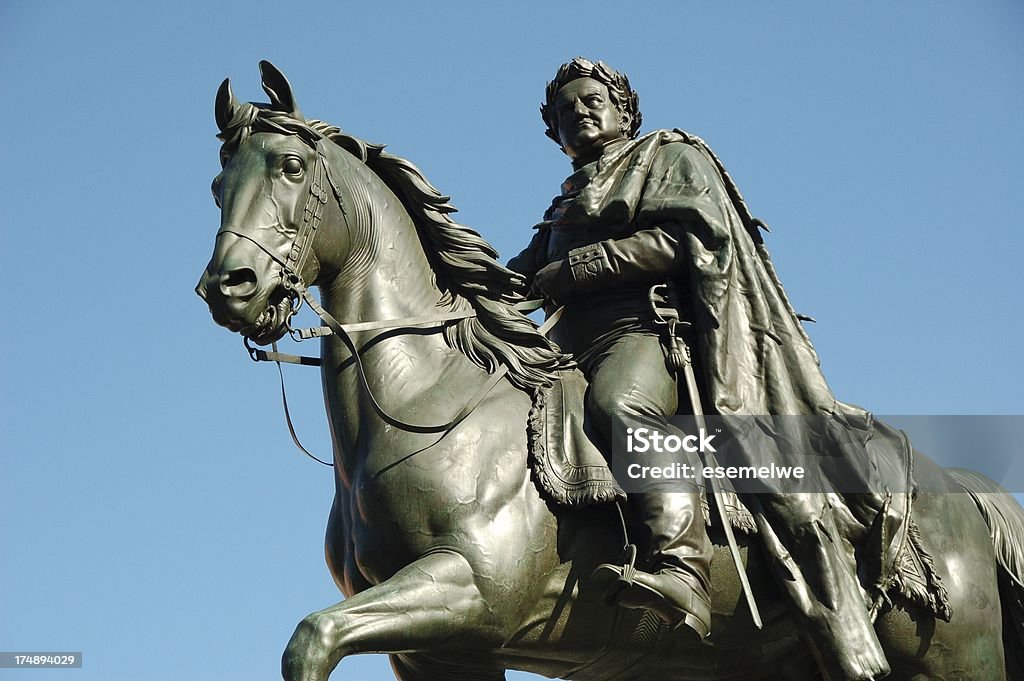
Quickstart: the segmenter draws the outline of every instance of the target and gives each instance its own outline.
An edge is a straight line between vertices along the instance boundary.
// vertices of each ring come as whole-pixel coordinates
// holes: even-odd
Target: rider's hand
[[[560,260],[549,264],[538,271],[534,278],[531,289],[534,294],[552,301],[562,302],[571,295],[574,279],[568,260]]]

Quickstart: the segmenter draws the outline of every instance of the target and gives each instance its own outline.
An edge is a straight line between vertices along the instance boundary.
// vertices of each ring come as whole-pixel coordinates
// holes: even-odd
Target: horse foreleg
[[[389,579],[329,608],[310,614],[300,622],[287,646],[282,659],[282,673],[285,681],[325,681],[333,669],[348,655],[371,652],[390,653],[413,652],[430,649],[434,653],[446,650],[481,651],[500,646],[504,638],[498,620],[478,590],[471,565],[464,557],[454,552],[445,551],[428,554],[401,570]]]
[[[471,656],[453,655],[448,658],[434,656],[426,654],[400,654],[391,656],[391,665],[398,681],[437,681],[441,678],[445,681],[506,681],[505,670],[491,662],[476,660]]]

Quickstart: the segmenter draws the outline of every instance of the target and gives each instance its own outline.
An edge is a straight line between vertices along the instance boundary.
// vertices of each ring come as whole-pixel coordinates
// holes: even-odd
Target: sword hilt
[[[676,289],[672,282],[653,285],[649,290],[648,297],[655,324],[668,326],[667,343],[668,347],[667,364],[669,369],[677,374],[683,372],[684,368],[692,363],[692,355],[689,347],[679,335],[677,331],[679,327],[687,328],[691,326],[690,322],[682,320],[679,315]]]

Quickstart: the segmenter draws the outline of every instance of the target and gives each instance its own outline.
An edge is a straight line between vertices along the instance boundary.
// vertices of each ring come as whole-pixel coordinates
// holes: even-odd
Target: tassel
[[[667,365],[670,370],[677,373],[681,373],[687,365],[691,364],[691,358],[690,349],[675,333],[675,323],[670,321],[669,336],[669,350],[667,358]]]

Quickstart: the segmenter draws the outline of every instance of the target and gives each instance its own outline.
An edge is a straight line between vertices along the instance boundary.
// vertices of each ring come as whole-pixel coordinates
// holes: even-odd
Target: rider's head
[[[610,140],[635,137],[642,121],[637,95],[632,89],[626,76],[599,61],[595,63],[582,57],[577,57],[559,67],[554,79],[547,84],[545,100],[540,109],[546,125],[546,135],[560,145],[565,153],[577,160],[582,156],[593,155],[597,144],[597,153]]]

